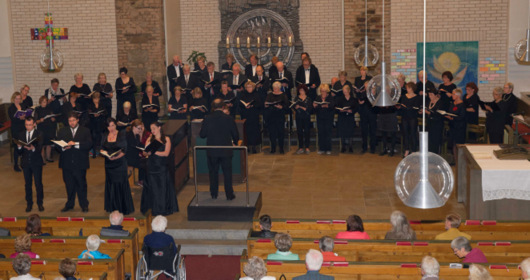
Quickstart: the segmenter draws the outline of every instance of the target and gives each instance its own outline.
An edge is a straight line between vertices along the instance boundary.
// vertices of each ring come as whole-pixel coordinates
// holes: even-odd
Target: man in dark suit
[[[316,90],[321,85],[321,81],[318,69],[311,63],[311,59],[307,56],[303,58],[302,65],[297,69],[296,76],[296,84],[304,84],[308,87],[309,91],[308,95],[312,100],[316,99],[317,94]]]
[[[215,62],[208,62],[207,67],[207,72],[201,78],[203,85],[202,89],[203,93],[203,96],[209,105],[214,98],[220,91],[220,88],[222,77],[220,73],[215,71]],[[207,82],[214,82],[211,84],[207,84]]]
[[[202,124],[200,133],[200,137],[207,138],[207,146],[226,146],[230,147],[236,145],[239,140],[238,130],[234,119],[223,111],[228,109],[222,99],[216,98],[212,104],[212,113],[206,116]],[[232,186],[232,159],[233,153],[232,149],[207,149],[207,155],[210,184],[210,190],[212,198],[216,199],[218,195],[218,188],[219,166],[221,166],[223,171],[225,192],[227,200],[233,200],[235,197]]]
[[[250,63],[251,64],[246,65],[245,68],[245,76],[250,79],[251,79],[257,75],[256,69],[258,65],[258,59],[256,55],[254,54],[252,54],[249,59]]]
[[[333,276],[324,275],[319,273],[323,262],[323,256],[321,252],[314,249],[310,249],[306,255],[305,264],[306,262],[307,273],[303,275],[298,276],[291,278],[294,280],[334,280]]]
[[[238,64],[234,64],[233,66],[231,75],[229,75],[228,80],[228,84],[229,88],[233,91],[235,96],[238,97],[238,94],[244,90],[244,85],[248,80],[247,76],[241,73],[241,66]]]
[[[517,113],[518,102],[518,98],[513,94],[514,87],[513,83],[509,82],[504,85],[503,90],[504,92],[502,96],[502,100],[506,103],[506,113],[505,124],[509,125],[511,126],[513,122],[513,114]]]
[[[264,70],[262,66],[258,65],[256,69],[256,71],[257,75],[251,79],[256,85],[256,91],[264,104],[265,100],[265,99],[271,87],[270,83],[270,79],[264,74]]]
[[[183,74],[177,79],[176,86],[180,86],[182,88],[186,98],[188,102],[191,102],[192,98],[191,92],[194,88],[198,87],[202,87],[201,86],[200,76],[196,75],[192,75],[191,72],[190,65],[186,64],[185,64],[182,69],[183,70]],[[174,93],[171,94],[174,95]]]
[[[173,63],[167,67],[167,78],[169,82],[169,91],[173,93],[174,92],[174,88],[177,84],[176,85],[177,80],[182,74],[182,63],[179,56],[175,55],[173,58]]]
[[[268,76],[271,77],[277,74],[278,72],[278,70],[276,66],[276,63],[279,62],[279,58],[277,56],[273,56],[271,59],[271,65],[268,70]]]
[[[274,238],[277,233],[278,232],[275,232],[271,231],[272,225],[271,217],[268,215],[264,215],[260,216],[259,221],[261,231],[252,231],[251,233],[251,237],[270,238]]]
[[[61,212],[65,212],[74,209],[76,193],[83,212],[88,212],[87,187],[86,172],[89,167],[89,161],[88,152],[92,146],[91,134],[89,129],[79,125],[79,117],[76,113],[72,113],[68,116],[68,125],[60,130],[57,135],[57,139],[66,142],[68,146],[61,148],[61,153],[59,162],[59,166],[63,171],[63,179],[66,185],[67,197],[67,202]]]
[[[294,86],[293,76],[289,70],[285,69],[283,62],[280,61],[276,63],[277,72],[270,76],[270,82],[271,86],[276,81],[282,81],[282,88],[281,90],[286,93],[289,100],[291,100],[291,90]]]
[[[42,133],[36,129],[35,120],[31,117],[27,117],[25,120],[25,125],[26,131],[20,133],[16,139],[26,143],[32,143],[28,145],[22,145],[17,143],[18,151],[21,155],[21,166],[23,171],[25,183],[25,197],[27,204],[26,212],[31,212],[33,204],[32,187],[32,179],[35,179],[35,187],[37,195],[37,203],[39,211],[44,211],[43,202],[42,168],[44,164],[43,159],[41,154],[43,141]]]

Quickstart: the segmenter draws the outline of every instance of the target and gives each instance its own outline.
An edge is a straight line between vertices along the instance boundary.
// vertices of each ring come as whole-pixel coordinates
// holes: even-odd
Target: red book
[[[416,246],[427,246],[430,244],[427,242],[414,242],[413,245]]]
[[[85,218],[83,217],[73,217],[69,220],[74,221],[85,221]]]
[[[344,220],[333,220],[332,223],[335,224],[346,224],[346,221]]]
[[[317,220],[316,223],[319,224],[331,224],[331,221],[327,220]]]
[[[288,224],[299,224],[300,223],[299,220],[286,220],[285,222]]]
[[[466,220],[465,225],[479,225],[482,223],[478,220]]]
[[[123,243],[123,240],[119,239],[110,239],[105,242],[107,243]]]
[[[70,217],[57,217],[56,220],[59,221],[70,221]]]
[[[403,268],[417,268],[418,266],[419,265],[412,263],[408,263],[410,264],[401,264],[400,267]]]
[[[477,242],[477,246],[494,246],[494,243],[492,242]]]
[[[271,240],[269,239],[259,239],[258,238],[257,243],[271,243]]]
[[[50,243],[65,243],[65,239],[52,239],[51,238]]]
[[[134,217],[124,217],[123,221],[136,221],[136,218]]]
[[[511,242],[495,242],[495,246],[511,246]]]
[[[412,242],[406,241],[397,241],[396,244],[398,246],[412,246]]]
[[[482,225],[495,225],[498,223],[494,220],[483,220],[482,223]]]
[[[347,262],[335,262],[334,261],[333,266],[340,267],[346,267],[350,264]]]
[[[411,224],[421,224],[421,220],[412,220],[408,222]]]
[[[3,222],[16,222],[17,220],[17,218],[15,217],[4,217],[3,220]]]
[[[267,261],[267,263],[265,264],[270,265],[282,265],[282,262],[280,261]]]
[[[31,242],[34,243],[44,243],[44,239],[31,239]]]
[[[93,262],[91,261],[79,261],[78,260],[77,265],[93,265]]]
[[[46,262],[43,260],[32,260],[31,263],[33,265],[46,265]]]

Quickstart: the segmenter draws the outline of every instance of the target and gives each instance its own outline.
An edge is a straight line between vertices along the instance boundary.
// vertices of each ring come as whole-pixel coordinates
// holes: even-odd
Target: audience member
[[[275,235],[274,242],[275,246],[277,249],[276,253],[270,254],[267,257],[268,260],[299,260],[299,258],[298,254],[295,254],[290,251],[290,249],[292,246],[292,239],[290,235],[286,233],[278,233]]]
[[[521,277],[523,280],[527,280],[530,279],[530,258],[525,258],[520,264],[521,273]]]
[[[19,275],[15,277],[11,277],[10,280],[40,280],[40,278],[36,278],[32,276],[29,274],[31,267],[31,260],[29,256],[25,254],[20,254],[12,261],[13,270]]]
[[[36,259],[41,258],[37,254],[31,251],[31,244],[32,246],[31,236],[28,234],[24,234],[17,237],[16,238],[14,244],[15,253],[11,254],[9,258],[16,258],[19,254],[23,253],[33,259]]]
[[[438,262],[434,257],[430,256],[424,256],[421,263],[421,268],[422,280],[438,280],[439,278],[439,274],[440,266]]]
[[[455,255],[459,257],[459,258],[463,258],[463,263],[488,263],[487,259],[481,250],[477,248],[472,249],[470,245],[469,240],[461,236],[454,239],[451,243],[451,247],[453,250]]]
[[[11,234],[10,235],[10,230],[6,228],[1,228],[0,226],[0,237],[10,236]]]
[[[387,240],[416,240],[416,235],[414,231],[411,227],[406,216],[403,212],[397,210],[392,212],[390,219],[392,225],[392,229],[386,233],[385,238]]]
[[[25,229],[26,233],[32,236],[50,236],[50,234],[48,233],[42,233],[41,228],[41,220],[39,215],[37,214],[32,214],[30,215],[29,215],[26,221],[26,227]]]
[[[165,233],[167,226],[167,218],[161,215],[157,215],[153,220],[151,224],[152,229],[152,233],[145,236],[144,239],[144,247],[157,248],[162,248],[170,246],[174,246],[174,252],[177,253],[177,248],[174,241],[173,237]]]
[[[255,231],[251,232],[251,237],[270,238],[274,238],[277,233],[271,231],[272,225],[271,217],[268,215],[262,215],[259,219],[260,227],[261,231]]]
[[[76,264],[73,260],[69,258],[64,258],[59,264],[59,272],[65,279],[66,280],[78,280],[73,276],[75,276],[76,270]]]
[[[112,258],[108,255],[100,252],[98,250],[101,243],[101,240],[98,235],[92,234],[87,238],[86,243],[87,250],[85,250],[80,254],[78,258],[81,259],[108,259]]]
[[[111,212],[110,216],[109,214],[110,227],[103,227],[100,232],[101,237],[102,236],[129,236],[129,231],[123,229],[122,223],[124,218],[124,215],[117,210],[112,212]]]
[[[346,257],[337,256],[339,255],[333,252],[334,246],[334,241],[332,237],[327,236],[323,236],[319,241],[319,247],[321,252],[323,256],[323,260],[327,262],[342,262],[346,261]]]
[[[322,280],[334,280],[334,276],[323,275],[319,273],[323,262],[323,257],[322,253],[314,249],[310,249],[306,255],[305,264],[306,262],[307,274],[298,276],[291,278],[294,280],[311,280],[315,279]]]
[[[476,264],[472,264],[469,269],[469,280],[493,280],[493,279],[489,272],[484,266]]]
[[[459,227],[461,223],[461,219],[460,215],[456,214],[450,214],[446,216],[445,223],[445,228],[447,231],[439,234],[435,236],[435,240],[452,240],[460,236],[462,236],[469,240],[471,240],[471,236],[468,234],[459,231],[458,228]]]
[[[267,270],[267,269],[264,262],[261,258],[254,256],[248,260],[248,263],[244,265],[243,272],[248,276],[240,278],[240,280],[275,280],[276,278],[272,276],[266,276]]]
[[[352,215],[347,218],[346,222],[347,226],[347,231],[338,233],[335,238],[338,239],[370,239],[369,235],[364,231],[364,228],[362,218],[357,215]]]

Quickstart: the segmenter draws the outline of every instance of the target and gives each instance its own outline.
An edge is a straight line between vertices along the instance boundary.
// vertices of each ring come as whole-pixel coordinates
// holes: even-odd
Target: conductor
[[[228,111],[227,105],[221,98],[215,98],[212,104],[212,113],[206,116],[202,124],[200,135],[201,138],[207,138],[207,146],[235,146],[235,143],[238,143],[239,137],[235,121],[231,116],[224,112]],[[221,166],[224,174],[224,187],[227,200],[233,200],[235,197],[232,186],[232,158],[233,154],[232,149],[207,149],[207,158],[209,171],[210,191],[212,199],[216,199],[218,195],[218,186],[219,166]]]

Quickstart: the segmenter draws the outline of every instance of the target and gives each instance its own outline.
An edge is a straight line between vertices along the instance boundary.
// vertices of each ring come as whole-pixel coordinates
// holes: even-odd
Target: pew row
[[[413,241],[415,242],[405,241],[375,240],[335,240],[334,252],[341,256],[345,257],[347,261],[362,262],[421,262],[424,255],[430,255],[436,258],[440,262],[462,262],[454,253],[450,246],[450,241]],[[525,241],[481,242],[471,241],[472,248],[480,248],[491,263],[519,263],[526,258],[530,256],[530,242]],[[248,257],[257,256],[266,260],[268,254],[276,252],[273,239],[263,239],[251,238],[247,240]],[[293,239],[293,244],[290,251],[297,254],[303,260],[309,248],[319,250],[318,240],[308,239]]]
[[[86,249],[86,237],[60,236],[50,236],[48,237],[34,237],[32,240],[32,251],[38,254],[42,258],[76,258],[82,251]],[[100,247],[100,251],[111,256],[117,254],[120,250],[124,249],[124,256],[125,272],[130,273],[134,279],[139,258],[138,253],[140,249],[138,243],[138,229],[134,229],[128,237],[109,237],[101,236],[101,240],[104,242]],[[0,237],[0,253],[8,256],[14,252],[14,243],[15,237]]]
[[[467,220],[462,222],[459,230],[470,234],[474,240],[530,240],[530,223],[526,222],[510,222],[479,220]],[[300,220],[272,219],[272,231],[289,233],[294,238],[319,238],[325,235],[333,237],[339,232],[346,230],[346,220]],[[412,227],[416,232],[417,240],[433,240],[436,235],[445,231],[444,226],[444,221],[423,221],[410,221]],[[371,239],[384,239],[386,232],[390,230],[391,226],[388,220],[366,220],[364,223],[364,229],[370,235]],[[252,229],[255,231],[260,231],[259,220],[254,219]]]
[[[102,279],[115,280],[120,280],[124,279],[124,259],[123,255],[124,251],[120,250],[117,254],[113,255],[113,259],[97,260],[74,259],[77,263],[77,271],[79,274],[78,278],[86,279],[90,278],[99,279],[106,273],[106,277]],[[55,276],[60,276],[58,272],[59,264],[62,259],[56,258],[41,258],[43,259],[32,260],[30,274],[35,277],[41,275],[45,275],[47,279],[54,279]],[[17,275],[12,267],[12,259],[0,259],[0,278],[8,279]]]
[[[88,236],[92,234],[99,234],[102,227],[108,227],[110,224],[108,217],[41,217],[41,224],[42,232],[50,233],[53,236]],[[138,238],[140,246],[142,245],[144,236],[151,233],[151,222],[152,218],[150,213],[146,216],[141,215],[135,216],[125,216],[122,224],[123,228],[131,232],[137,228],[138,230]],[[26,217],[4,217],[0,219],[0,227],[6,228],[10,230],[12,236],[17,236],[25,233],[26,221]]]

